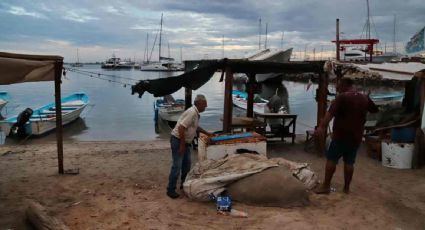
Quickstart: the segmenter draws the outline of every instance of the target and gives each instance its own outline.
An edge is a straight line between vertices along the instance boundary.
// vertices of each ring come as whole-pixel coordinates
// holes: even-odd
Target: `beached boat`
[[[19,127],[15,126],[18,122],[18,117],[25,117],[23,116],[17,116],[11,117],[5,120],[0,122],[0,126],[2,130],[7,136],[15,134],[17,131],[16,127],[19,129],[22,129],[21,134],[30,135],[41,135],[46,133],[56,128],[56,119],[55,102],[43,106],[34,110],[30,110],[26,109],[24,112],[28,111],[30,116],[28,120],[20,123],[26,122]],[[63,98],[62,98],[61,102],[62,108],[62,125],[65,125],[79,118],[81,113],[88,104],[89,100],[87,95],[84,93],[75,93],[71,95]]]
[[[8,103],[9,98],[9,94],[6,92],[0,92],[0,111],[2,110],[4,106]]]
[[[183,99],[179,99],[175,100],[171,95],[167,95],[162,98],[155,101],[154,107],[155,115],[154,119],[155,123],[155,126],[158,126],[158,122],[163,121],[167,123],[170,128],[174,128],[180,116],[184,111],[185,107],[185,102]]]
[[[259,51],[254,54],[247,57],[248,60],[253,61],[265,61],[272,62],[285,63],[289,62],[291,57],[293,48],[290,48],[285,50],[283,49],[264,49]],[[267,74],[256,74],[256,81],[259,82],[263,82],[269,79],[271,79],[280,75],[282,75],[279,73],[271,73]]]

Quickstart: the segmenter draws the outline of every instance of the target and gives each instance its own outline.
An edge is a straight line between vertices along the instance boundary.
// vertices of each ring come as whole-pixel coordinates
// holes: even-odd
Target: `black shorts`
[[[336,140],[332,140],[332,141],[326,154],[327,159],[336,163],[337,164],[340,158],[343,157],[343,160],[345,164],[353,165],[355,163],[356,153],[357,155],[358,146],[351,146],[341,141]]]

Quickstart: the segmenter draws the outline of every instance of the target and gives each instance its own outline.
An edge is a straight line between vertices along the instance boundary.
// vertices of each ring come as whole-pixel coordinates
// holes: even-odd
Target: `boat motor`
[[[9,135],[12,136],[24,137],[26,136],[25,129],[25,125],[29,120],[33,113],[33,110],[30,108],[26,108],[25,110],[20,113],[17,117],[17,121],[12,127]]]

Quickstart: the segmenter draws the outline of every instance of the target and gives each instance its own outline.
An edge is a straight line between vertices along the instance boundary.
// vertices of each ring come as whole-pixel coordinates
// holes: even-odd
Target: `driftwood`
[[[35,201],[31,200],[27,200],[27,205],[26,216],[27,220],[35,229],[40,230],[69,230],[69,228],[60,220],[54,217],[49,215],[44,207],[39,203]]]

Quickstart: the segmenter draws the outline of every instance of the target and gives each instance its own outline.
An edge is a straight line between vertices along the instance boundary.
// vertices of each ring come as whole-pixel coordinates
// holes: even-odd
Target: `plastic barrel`
[[[408,169],[412,168],[412,159],[414,148],[414,144],[412,143],[397,143],[391,142],[383,141],[381,142],[382,152],[382,165],[386,167],[388,167],[400,169]]]

